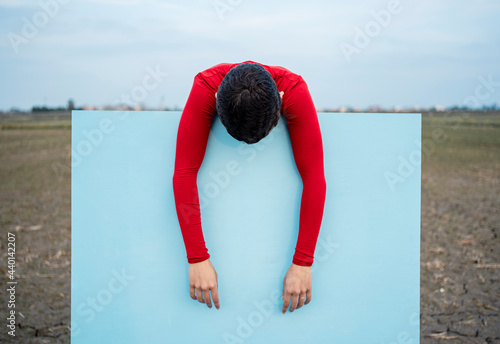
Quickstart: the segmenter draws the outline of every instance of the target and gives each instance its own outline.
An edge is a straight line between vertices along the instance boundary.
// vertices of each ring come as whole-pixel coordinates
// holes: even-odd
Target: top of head
[[[277,87],[271,75],[262,66],[252,63],[245,63],[236,66],[229,71],[222,81],[217,91],[216,108],[221,121],[226,128],[229,134],[236,139],[248,143],[256,143],[266,136],[277,124],[280,116],[281,98]]]

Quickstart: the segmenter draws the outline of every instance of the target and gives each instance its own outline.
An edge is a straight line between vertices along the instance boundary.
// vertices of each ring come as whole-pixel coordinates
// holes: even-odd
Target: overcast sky
[[[111,104],[121,99],[132,104],[140,101],[151,107],[184,105],[196,73],[218,63],[251,60],[270,65],[279,65],[305,77],[317,108],[347,105],[363,107],[376,104],[386,107],[401,106],[461,105],[465,102],[481,104],[500,104],[500,1],[496,0],[417,0],[311,1],[215,0],[200,1],[126,0],[0,0],[0,109],[6,110],[15,107],[28,110],[32,105],[65,106],[69,98],[73,98],[77,106]]]

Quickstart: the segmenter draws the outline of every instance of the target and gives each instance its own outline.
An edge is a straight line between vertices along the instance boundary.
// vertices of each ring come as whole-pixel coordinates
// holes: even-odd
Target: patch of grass
[[[423,165],[423,169],[428,169],[437,168],[438,165],[447,164],[446,169],[453,169],[454,166],[464,168],[468,167],[473,169],[475,164],[482,166],[493,166],[500,162],[500,116],[480,116],[474,117],[475,125],[470,125],[465,122],[458,121],[464,118],[457,116],[442,118],[423,118],[422,125],[422,140],[432,140],[435,144],[435,151],[430,156],[426,156],[427,162]],[[432,138],[432,134],[436,129],[444,133],[443,139],[438,142]],[[470,117],[465,120],[470,120]]]
[[[48,123],[0,123],[0,130],[15,130],[19,129],[26,130],[33,130],[56,129],[71,129],[71,121],[61,121],[55,122]]]
[[[8,116],[6,115],[0,116],[0,130],[20,130],[24,129],[31,130],[64,129],[71,129],[71,114],[67,111],[62,113],[39,113],[35,114],[31,113],[25,114],[17,114]]]

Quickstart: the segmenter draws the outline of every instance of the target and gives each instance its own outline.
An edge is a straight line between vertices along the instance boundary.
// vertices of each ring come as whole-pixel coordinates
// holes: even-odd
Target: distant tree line
[[[416,107],[412,108],[402,108],[396,112],[435,112],[445,111],[458,112],[493,112],[500,111],[500,106],[495,103],[488,105],[484,105],[480,108],[470,108],[467,106],[457,106],[459,105],[439,108],[435,107],[425,108],[420,108]],[[66,107],[61,106],[57,107],[37,106],[33,106],[31,110],[33,112],[60,112],[76,110],[82,110],[82,108],[77,108],[74,103],[73,99],[69,99],[68,103]],[[386,109],[381,107],[361,109],[362,108],[346,107],[344,112],[394,112],[394,109]],[[169,111],[173,110],[178,111],[182,109],[177,106],[173,107],[174,108],[166,107],[161,110]],[[329,108],[324,111],[334,111]]]
[[[33,106],[31,111],[34,112],[57,112],[68,111],[68,108],[64,107],[53,107],[55,108],[44,106]]]
[[[58,107],[54,107],[40,106],[33,106],[31,111],[34,112],[54,112],[71,111],[76,109],[75,104],[73,99],[69,99],[67,107],[61,107],[63,106]]]
[[[480,108],[470,108],[466,106],[453,106],[448,108],[448,110],[453,111],[484,111],[482,112],[496,111],[500,110],[500,106],[498,106],[495,102],[494,104],[487,106],[489,105],[484,105]]]

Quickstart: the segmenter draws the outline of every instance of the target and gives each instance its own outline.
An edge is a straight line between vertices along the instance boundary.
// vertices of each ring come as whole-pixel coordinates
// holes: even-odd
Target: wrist
[[[297,257],[293,257],[292,264],[299,266],[311,266],[313,262],[311,261],[306,261],[298,259]]]
[[[206,259],[193,261],[188,261],[189,265],[195,265],[209,261],[209,258],[204,258]]]

